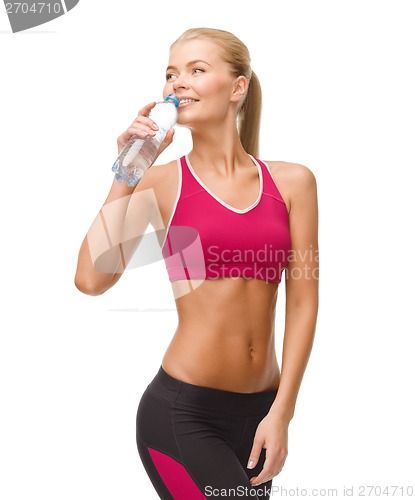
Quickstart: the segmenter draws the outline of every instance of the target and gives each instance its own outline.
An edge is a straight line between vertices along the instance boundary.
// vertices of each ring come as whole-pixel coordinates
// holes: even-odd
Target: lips
[[[186,97],[184,96],[179,98],[180,102],[180,106],[178,107],[182,107],[193,103],[198,102],[198,99],[190,98],[192,97]]]

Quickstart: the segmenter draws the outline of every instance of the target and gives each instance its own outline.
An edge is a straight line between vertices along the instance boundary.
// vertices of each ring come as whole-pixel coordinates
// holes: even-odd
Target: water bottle
[[[120,153],[112,167],[112,171],[115,172],[115,179],[119,182],[126,181],[128,186],[135,186],[153,162],[160,146],[166,135],[167,131],[175,125],[177,121],[178,113],[177,109],[180,103],[179,98],[174,94],[170,94],[162,101],[156,103],[149,116],[159,127],[155,136],[149,136],[144,139],[140,139],[134,134],[129,140]]]

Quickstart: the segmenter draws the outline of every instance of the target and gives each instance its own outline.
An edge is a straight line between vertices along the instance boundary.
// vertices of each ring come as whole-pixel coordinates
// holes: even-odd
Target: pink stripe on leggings
[[[151,457],[158,471],[166,486],[174,498],[174,500],[204,500],[206,499],[187,471],[184,466],[169,456],[152,448],[148,448]]]

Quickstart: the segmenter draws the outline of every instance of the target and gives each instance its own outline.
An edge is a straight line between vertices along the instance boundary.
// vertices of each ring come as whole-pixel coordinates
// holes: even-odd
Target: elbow
[[[87,280],[75,276],[74,283],[75,287],[82,293],[91,296],[98,296],[103,294],[107,289],[107,288],[98,287],[96,283],[93,283]]]
[[[313,296],[315,297],[310,297],[305,299],[299,300],[287,300],[286,306],[288,310],[292,310],[297,312],[297,313],[301,311],[305,312],[309,312],[311,314],[317,314],[319,306],[319,300],[318,296]]]

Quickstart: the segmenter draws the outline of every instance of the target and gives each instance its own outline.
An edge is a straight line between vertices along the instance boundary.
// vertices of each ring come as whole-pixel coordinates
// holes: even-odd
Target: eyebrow
[[[187,67],[194,65],[196,63],[201,62],[206,64],[210,66],[211,66],[211,64],[204,60],[200,59],[196,59],[191,61],[186,64]],[[166,70],[167,71],[173,69],[178,69],[174,66],[168,66]]]

